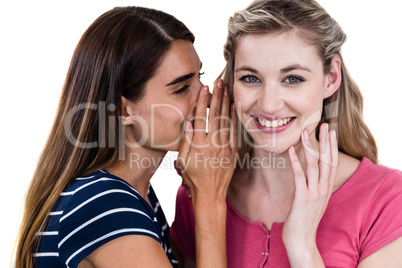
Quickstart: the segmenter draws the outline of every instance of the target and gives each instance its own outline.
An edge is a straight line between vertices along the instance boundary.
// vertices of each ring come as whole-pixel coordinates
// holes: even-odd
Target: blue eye
[[[301,83],[301,82],[305,81],[304,79],[298,76],[291,75],[291,76],[286,77],[284,81],[283,79],[283,82],[293,85]]]
[[[248,76],[243,76],[240,80],[245,82],[249,84],[253,84],[261,82],[260,81],[256,76],[250,75],[246,75]]]

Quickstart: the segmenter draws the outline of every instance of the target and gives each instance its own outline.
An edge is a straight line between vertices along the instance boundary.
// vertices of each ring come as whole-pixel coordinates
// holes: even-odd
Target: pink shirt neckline
[[[234,218],[238,220],[247,226],[251,226],[260,228],[265,234],[268,230],[270,232],[278,230],[282,230],[284,222],[273,222],[270,229],[265,228],[263,224],[259,221],[252,221],[248,219],[238,212],[231,203],[227,197],[226,202],[228,206],[228,212],[234,214]],[[362,170],[371,162],[368,158],[364,157],[356,170],[351,176],[351,177],[344,182],[330,197],[329,202],[330,203],[337,199],[337,197],[351,185],[352,185],[354,181],[358,178]]]
[[[332,195],[330,202],[317,230],[317,246],[326,265],[333,267],[356,267],[358,263],[392,241],[401,237],[402,231],[401,221],[402,217],[401,211],[402,197],[401,193],[402,185],[402,172],[397,170],[374,164],[369,159],[364,158],[354,173]],[[227,243],[228,265],[232,267],[290,267],[286,251],[282,239],[282,232],[284,223],[273,223],[269,231],[259,222],[251,222],[238,213],[227,199]],[[180,187],[178,192],[177,215],[172,227],[172,235],[185,254],[195,260],[194,221],[192,202],[185,194],[185,188]]]

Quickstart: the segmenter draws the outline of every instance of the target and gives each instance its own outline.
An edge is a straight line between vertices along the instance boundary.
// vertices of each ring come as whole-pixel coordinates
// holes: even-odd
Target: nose
[[[191,98],[191,107],[190,111],[193,112],[192,116],[195,116],[195,112],[198,100],[199,95],[201,90],[204,85],[200,80],[199,78],[195,83],[196,83],[195,86],[196,90],[193,90]]]
[[[261,88],[262,91],[257,103],[261,110],[268,115],[276,115],[279,111],[283,109],[285,102],[283,96],[283,95],[280,90],[277,86],[271,84]]]
[[[197,100],[201,89],[204,85],[201,81],[200,79],[197,79],[195,83],[195,88],[197,88],[196,92],[195,94]]]

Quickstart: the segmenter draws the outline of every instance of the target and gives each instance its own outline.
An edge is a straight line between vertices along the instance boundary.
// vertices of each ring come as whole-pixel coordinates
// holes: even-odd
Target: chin
[[[178,152],[180,148],[180,144],[175,145],[177,146],[172,146],[170,149],[169,147],[167,151],[169,151]]]
[[[158,149],[162,151],[179,151],[180,145],[180,140],[176,140],[178,141],[168,142],[164,143],[160,145],[152,146],[156,149]]]
[[[267,153],[270,154],[277,155],[281,155],[285,153],[287,154],[289,148],[284,149],[282,148],[270,148],[266,147],[268,148],[263,148],[262,150]]]
[[[259,141],[255,141],[254,143],[258,150],[261,150],[267,153],[269,153],[277,155],[288,154],[288,152],[289,148],[293,145],[295,146],[300,143],[300,139],[299,141],[294,143],[284,142],[279,141],[270,139],[270,140]]]

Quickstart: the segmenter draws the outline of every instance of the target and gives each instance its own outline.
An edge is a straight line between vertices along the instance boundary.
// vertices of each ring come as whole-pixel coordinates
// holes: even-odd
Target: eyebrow
[[[280,72],[281,73],[286,73],[295,70],[303,70],[308,72],[312,72],[310,69],[299,64],[294,64],[287,67],[281,69]],[[236,69],[235,68],[235,72],[246,71],[247,71],[258,74],[258,71],[250,67],[246,66],[243,66]]]
[[[247,71],[255,73],[258,73],[258,71],[250,67],[246,66],[242,66],[240,67],[234,70],[236,71],[234,72]]]
[[[287,67],[281,69],[280,72],[281,73],[285,73],[295,70],[303,70],[308,72],[312,72],[309,68],[302,66],[299,64],[295,64],[291,65]]]
[[[174,85],[191,78],[194,77],[195,73],[194,72],[192,73],[186,74],[178,77],[174,79],[174,80],[164,86],[169,86]]]
[[[174,79],[174,80],[164,86],[169,86],[177,84],[191,78],[195,76],[195,75],[194,71],[193,73],[186,74],[178,77]],[[202,61],[200,64],[200,71],[202,67]]]

